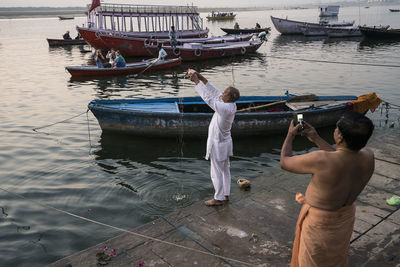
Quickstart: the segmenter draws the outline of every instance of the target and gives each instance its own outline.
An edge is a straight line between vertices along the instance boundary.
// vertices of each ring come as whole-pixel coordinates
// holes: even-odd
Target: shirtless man
[[[345,113],[338,122],[334,132],[335,148],[322,139],[311,125],[304,122],[304,131],[299,131],[301,124],[295,125],[292,120],[282,148],[280,164],[282,168],[293,173],[306,174],[312,174],[312,178],[307,188],[305,197],[299,194],[295,197],[303,206],[298,219],[291,266],[348,266],[348,252],[355,219],[355,207],[354,202],[369,181],[374,171],[374,153],[365,146],[373,131],[374,126],[368,118],[358,112],[350,111]],[[292,156],[292,143],[295,137],[299,134],[306,137],[321,149],[302,155]]]

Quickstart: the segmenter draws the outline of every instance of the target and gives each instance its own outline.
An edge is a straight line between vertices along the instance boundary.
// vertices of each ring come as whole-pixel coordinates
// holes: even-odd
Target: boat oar
[[[245,112],[267,107],[272,106],[278,104],[290,102],[296,102],[313,101],[317,100],[317,96],[314,94],[310,94],[308,95],[304,95],[296,96],[286,99],[288,100],[283,100],[270,103],[262,105],[246,108],[236,111],[238,112]]]
[[[142,71],[138,74],[140,75],[143,74],[146,70],[153,66],[155,63],[159,61],[159,58],[158,58],[148,66]]]

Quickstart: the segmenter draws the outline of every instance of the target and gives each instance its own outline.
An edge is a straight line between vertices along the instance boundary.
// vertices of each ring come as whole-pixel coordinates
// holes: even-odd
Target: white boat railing
[[[101,3],[101,5],[95,9],[98,12],[124,13],[143,14],[198,14],[198,10],[197,6],[180,6],[158,5],[141,5],[119,4]]]

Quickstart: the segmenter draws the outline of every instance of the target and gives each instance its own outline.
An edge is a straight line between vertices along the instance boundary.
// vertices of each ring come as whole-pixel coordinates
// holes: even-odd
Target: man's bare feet
[[[213,199],[206,201],[203,203],[207,206],[219,206],[224,204],[224,201],[220,200]]]
[[[229,196],[225,196],[224,199],[225,202],[229,202]]]

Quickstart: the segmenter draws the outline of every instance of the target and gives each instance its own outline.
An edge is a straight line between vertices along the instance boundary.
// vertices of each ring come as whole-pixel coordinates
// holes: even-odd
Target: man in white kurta
[[[240,94],[238,90],[233,87],[229,87],[222,93],[200,74],[192,70],[188,72],[191,79],[196,85],[196,90],[201,97],[215,112],[209,126],[207,143],[206,160],[210,159],[211,165],[211,169],[210,174],[215,191],[214,198],[205,202],[206,205],[211,206],[222,205],[224,202],[229,200],[231,180],[229,157],[233,155],[233,145],[231,135],[231,128],[236,112],[236,106],[235,101],[239,98]]]

